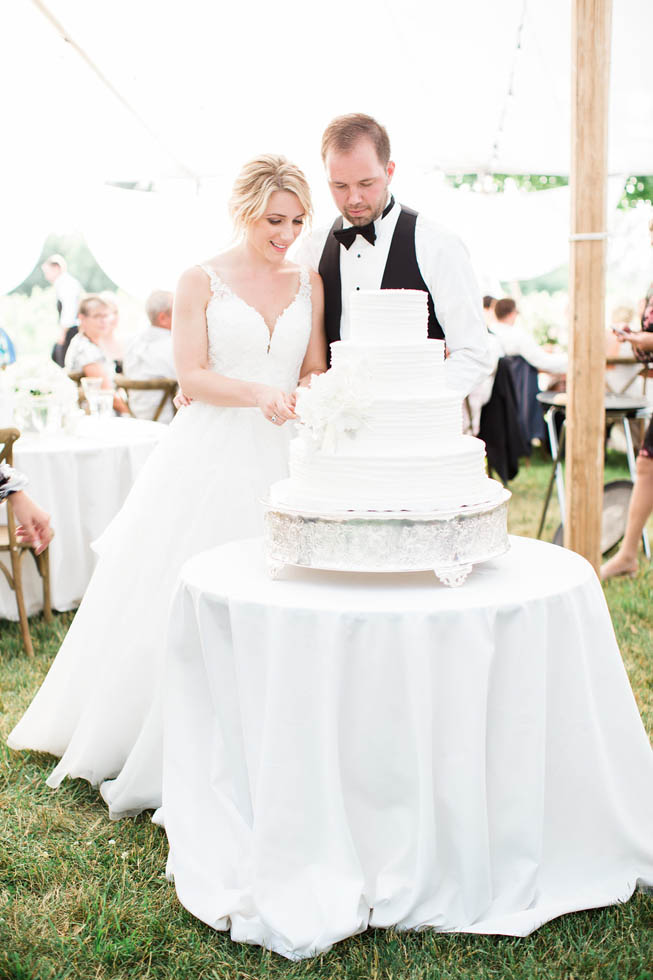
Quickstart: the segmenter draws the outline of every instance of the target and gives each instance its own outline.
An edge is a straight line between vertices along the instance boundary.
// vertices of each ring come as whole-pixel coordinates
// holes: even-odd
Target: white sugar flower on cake
[[[309,387],[301,388],[297,396],[297,413],[300,419],[300,433],[308,447],[325,452],[336,452],[339,440],[350,436],[368,422],[369,409],[372,401],[367,374],[357,366],[355,371],[346,370],[330,371],[312,377]]]

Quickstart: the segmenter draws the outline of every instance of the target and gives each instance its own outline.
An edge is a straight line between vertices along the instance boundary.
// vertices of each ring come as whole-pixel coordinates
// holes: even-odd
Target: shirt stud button
[[[356,290],[360,290],[360,286],[358,286],[357,285]]]

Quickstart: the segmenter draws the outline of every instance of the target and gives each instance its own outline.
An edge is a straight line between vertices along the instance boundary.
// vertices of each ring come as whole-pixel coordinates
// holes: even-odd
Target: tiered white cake
[[[434,512],[493,502],[500,496],[502,488],[485,473],[485,446],[481,440],[462,434],[462,396],[446,388],[444,373],[444,341],[427,339],[428,308],[426,292],[413,290],[372,290],[353,293],[350,308],[351,339],[332,344],[332,367],[298,394],[299,436],[290,443],[290,477],[271,486],[270,503],[315,512],[386,511]]]

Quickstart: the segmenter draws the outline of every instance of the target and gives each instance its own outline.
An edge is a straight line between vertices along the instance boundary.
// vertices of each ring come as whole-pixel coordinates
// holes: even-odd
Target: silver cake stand
[[[507,509],[510,492],[502,488],[500,494],[491,502],[452,510],[427,513],[354,511],[327,514],[295,509],[264,500],[264,536],[269,572],[272,577],[278,577],[286,565],[351,572],[402,572],[432,570],[443,584],[453,587],[462,585],[474,565],[500,556],[508,550]]]

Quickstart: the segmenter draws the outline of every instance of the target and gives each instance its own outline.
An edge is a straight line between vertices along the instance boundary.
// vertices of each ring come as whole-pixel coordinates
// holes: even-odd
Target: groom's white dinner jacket
[[[432,298],[437,320],[444,333],[449,354],[445,368],[448,386],[466,395],[491,372],[492,366],[480,294],[465,246],[455,234],[418,214],[415,222],[414,249],[419,272]],[[392,242],[402,208],[396,201],[390,211],[375,222],[376,240],[373,246],[359,234],[349,249],[339,244],[339,256],[342,310],[340,321],[340,336],[342,340],[349,338],[349,299],[352,291],[381,288]],[[332,226],[316,230],[300,247],[296,260],[318,270]],[[351,224],[342,218],[342,226],[348,228]],[[393,288],[402,288],[402,283],[394,282]],[[414,284],[407,283],[403,288],[415,288]],[[325,280],[325,292],[330,284]]]

